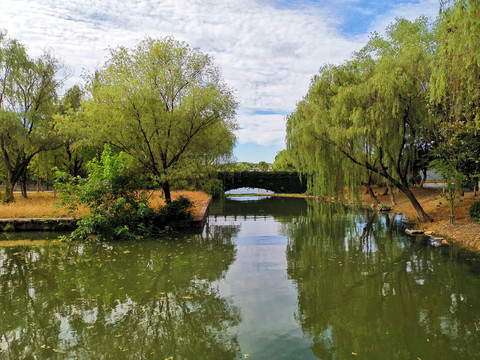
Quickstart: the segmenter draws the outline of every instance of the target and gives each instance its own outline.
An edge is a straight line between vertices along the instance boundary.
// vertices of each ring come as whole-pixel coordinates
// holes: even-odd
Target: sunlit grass
[[[52,192],[32,192],[27,194],[29,198],[25,199],[19,194],[15,193],[15,202],[6,204],[0,202],[0,218],[19,218],[68,217],[70,216],[79,217],[87,213],[86,209],[77,210],[71,213],[65,208],[59,208],[60,198],[54,198]],[[193,217],[199,216],[202,212],[202,208],[207,204],[210,196],[202,191],[176,191],[172,193],[172,198],[175,199],[182,195],[187,197],[194,201],[195,208],[193,210]],[[153,191],[149,193],[150,203],[156,208],[160,208],[164,206],[165,202],[161,191]]]

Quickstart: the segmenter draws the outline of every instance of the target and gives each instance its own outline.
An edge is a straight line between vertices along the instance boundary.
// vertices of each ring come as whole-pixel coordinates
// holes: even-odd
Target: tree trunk
[[[397,205],[393,190],[391,187],[391,186],[390,182],[387,182],[387,189],[389,189],[389,192],[391,204],[392,206],[396,206]]]
[[[169,182],[167,181],[161,185],[164,193],[166,204],[172,203],[171,202],[171,192]]]
[[[14,202],[13,185],[8,182],[8,179],[7,181],[6,186],[3,198],[2,200],[7,203],[12,202]]]
[[[374,203],[375,206],[378,206],[380,204],[372,189],[370,184],[368,183],[366,183],[366,190],[368,194],[369,194],[371,198]]]
[[[410,201],[417,213],[418,219],[422,222],[430,222],[434,220],[425,212],[408,185],[403,184],[399,184],[398,188],[401,191],[405,194]]]
[[[389,233],[391,233],[393,228],[394,220],[395,222],[396,213],[393,213],[392,217],[389,219],[387,231]]]
[[[371,175],[368,177],[368,181],[363,183],[365,185],[366,189],[366,193],[369,194],[376,208],[379,204],[380,204],[376,196],[371,187],[372,180]]]
[[[26,199],[27,197],[27,175],[28,174],[24,173],[21,178],[20,184],[22,197]]]
[[[385,196],[389,194],[390,189],[387,185],[386,188],[385,188],[383,193],[379,195],[381,196]]]
[[[427,169],[423,169],[420,171],[424,174],[423,175],[420,182],[419,187],[423,188],[424,185],[426,181],[427,175]]]

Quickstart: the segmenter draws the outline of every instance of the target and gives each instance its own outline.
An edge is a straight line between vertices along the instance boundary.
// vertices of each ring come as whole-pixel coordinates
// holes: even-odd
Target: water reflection
[[[296,317],[305,334],[313,340],[312,351],[318,359],[345,359],[355,355],[367,359],[469,359],[478,357],[480,349],[478,330],[480,326],[479,302],[480,296],[479,279],[466,276],[466,270],[463,265],[436,251],[429,251],[422,245],[414,243],[400,234],[401,224],[387,215],[381,215],[371,212],[349,212],[344,207],[310,201],[307,215],[285,223],[284,231],[290,239],[287,248],[288,273],[298,290],[298,310]]]
[[[220,296],[218,289],[212,282],[223,278],[236,256],[236,249],[230,238],[239,231],[236,226],[224,227],[210,226],[208,236],[181,237],[159,241],[120,243],[110,245],[92,244],[59,244],[41,247],[9,247],[0,249],[0,359],[92,359],[105,358],[166,359],[235,359],[239,357],[238,337],[229,330],[240,322],[240,313],[230,300]]]
[[[240,202],[227,199],[212,206],[208,227],[205,236],[174,236],[153,241],[110,244],[59,244],[37,247],[12,246],[0,249],[0,359],[169,359],[240,359],[247,353],[249,359],[477,359],[480,348],[480,266],[474,257],[458,259],[455,251],[428,247],[404,236],[400,217],[359,210],[354,211],[337,204],[318,203],[312,200],[271,197],[255,201]]]

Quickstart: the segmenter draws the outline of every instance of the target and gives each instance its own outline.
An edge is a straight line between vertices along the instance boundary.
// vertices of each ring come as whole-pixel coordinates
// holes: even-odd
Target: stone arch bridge
[[[222,182],[224,191],[227,191],[239,188],[247,187],[252,188],[260,188],[272,191],[275,193],[305,193],[307,189],[307,183],[306,176],[301,176],[295,172],[260,172],[256,171],[250,172],[244,171],[246,172],[219,172],[218,177]]]

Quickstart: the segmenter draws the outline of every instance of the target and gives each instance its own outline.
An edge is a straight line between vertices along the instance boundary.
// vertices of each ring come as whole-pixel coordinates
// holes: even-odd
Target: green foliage
[[[53,130],[52,120],[55,109],[54,105],[57,98],[57,90],[64,80],[58,77],[62,66],[51,53],[45,52],[39,57],[35,59],[29,57],[25,47],[15,40],[7,38],[6,33],[0,30],[0,159],[4,165],[6,189],[5,187],[4,201],[13,201],[13,188],[20,180],[25,186],[27,175],[27,168],[34,157],[41,152],[58,148],[60,143],[58,138]],[[26,192],[22,192],[25,197]]]
[[[211,58],[197,49],[192,49],[187,44],[169,37],[160,39],[146,38],[131,49],[120,47],[111,50],[108,60],[89,80],[87,87],[91,98],[83,104],[84,112],[74,120],[83,128],[83,134],[91,141],[99,143],[108,142],[133,157],[151,175],[155,177],[164,190],[166,201],[170,202],[170,186],[189,179],[198,179],[207,174],[231,154],[235,139],[234,131],[237,127],[235,119],[236,102],[232,92],[225,84]]]
[[[77,228],[68,238],[77,239],[121,240],[138,238],[152,235],[156,228],[155,222],[160,215],[157,211],[150,206],[145,192],[140,190],[144,184],[142,177],[129,173],[129,165],[132,160],[123,153],[115,154],[110,147],[106,146],[99,160],[95,159],[88,163],[88,178],[71,177],[65,173],[57,173],[57,188],[61,191],[62,205],[68,205],[72,210],[81,206],[89,209],[89,213],[80,220]]]
[[[469,210],[469,216],[472,218],[480,220],[480,201],[477,201],[472,204]]]
[[[224,192],[223,185],[221,180],[217,178],[210,178],[201,183],[200,188],[200,189],[208,194],[212,195],[214,197],[218,197],[224,194]]]
[[[434,152],[446,161],[454,172],[460,171],[472,181],[480,176],[480,153],[478,135],[480,128],[480,89],[478,85],[480,81],[480,3],[476,0],[458,0],[450,7],[441,13],[437,22],[436,33],[438,44],[436,56],[432,65],[433,71],[430,84],[430,97],[432,112],[435,116],[434,141],[438,144]]]
[[[339,66],[325,65],[313,80],[308,93],[287,120],[287,149],[296,168],[301,172],[312,176],[311,190],[316,193],[343,198],[346,187],[350,197],[358,197],[362,184],[374,174],[382,177],[406,194],[422,220],[430,220],[409,188],[409,180],[412,176],[413,163],[417,157],[418,143],[424,141],[425,130],[430,124],[426,83],[430,76],[430,63],[434,48],[433,37],[426,19],[420,18],[413,22],[401,18],[387,28],[385,37],[374,33],[367,45],[349,61]]]
[[[161,209],[160,214],[165,217],[168,222],[191,219],[191,210],[194,204],[192,200],[184,196],[180,196],[179,198],[167,204]]]
[[[462,186],[464,179],[464,175],[458,171],[454,171],[450,165],[442,159],[437,159],[431,162],[431,168],[435,170],[440,173],[444,182],[444,187],[442,192],[442,196],[448,201],[450,208],[450,223],[453,224],[454,220],[454,214],[455,200],[456,196],[462,192]]]
[[[269,164],[264,161],[262,161],[258,163],[258,166],[261,171],[267,171],[269,167]]]
[[[293,160],[291,159],[288,151],[286,150],[281,150],[276,156],[273,164],[272,167],[274,171],[284,171],[291,172],[295,171],[295,168],[293,164]]]
[[[466,123],[473,123],[478,129],[480,125],[480,90],[478,86],[480,78],[480,3],[476,0],[456,0],[453,6],[442,12],[439,18],[437,28],[437,38],[439,43],[436,60],[433,65],[434,70],[430,84],[432,102],[442,114],[443,120]]]

